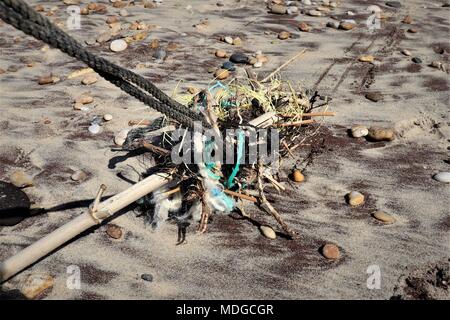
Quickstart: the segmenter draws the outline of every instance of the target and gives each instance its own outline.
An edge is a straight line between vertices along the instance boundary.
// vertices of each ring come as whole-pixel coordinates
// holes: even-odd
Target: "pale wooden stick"
[[[281,123],[274,124],[274,126],[280,127],[295,126],[300,126],[304,124],[309,124],[314,123],[317,121],[310,119],[312,120],[304,120],[295,122]]]
[[[88,210],[71,221],[60,227],[48,235],[27,247],[15,255],[0,263],[0,282],[4,282],[19,272],[59,247],[82,232],[102,221],[132,203],[146,195],[160,188],[172,180],[172,175],[165,173],[159,173],[150,176],[137,183],[124,191],[98,204],[97,211],[93,212]]]
[[[258,199],[254,197],[240,193],[236,192],[226,189],[224,189],[224,193],[243,199],[256,203],[257,201],[258,203]]]
[[[305,113],[297,115],[289,114],[280,114],[280,116],[285,117],[308,117],[325,116],[334,116],[337,114],[334,112],[330,112],[331,111],[327,112],[317,112]]]
[[[147,126],[151,124],[154,121],[151,121],[147,119],[143,119],[141,120],[130,120],[128,123],[129,126],[139,125],[143,125]]]
[[[266,82],[272,78],[272,76],[279,72],[279,71],[285,67],[290,63],[304,54],[304,53],[308,50],[304,49],[289,59],[276,69],[270,74],[262,80],[259,82],[263,83]]]

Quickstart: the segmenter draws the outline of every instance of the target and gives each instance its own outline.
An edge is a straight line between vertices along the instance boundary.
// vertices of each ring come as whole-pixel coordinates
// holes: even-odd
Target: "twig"
[[[304,49],[289,59],[276,69],[270,74],[262,80],[259,82],[263,83],[268,81],[269,80],[277,73],[282,69],[292,62],[296,59],[303,55],[303,54],[308,50]]]
[[[141,125],[145,125],[146,126],[150,125],[153,121],[151,121],[147,119],[143,119],[141,120],[130,120],[128,123],[129,126]]]
[[[263,172],[263,167],[261,163],[258,163],[258,184],[257,182],[260,198],[260,204],[262,208],[272,215],[281,226],[284,231],[292,238],[297,238],[298,234],[286,224],[280,215],[267,200],[264,193],[262,180]]]
[[[309,124],[314,123],[317,121],[310,119],[312,120],[305,120],[294,122],[280,123],[274,124],[274,126],[279,127],[296,126],[300,126],[304,124]]]
[[[291,150],[287,144],[286,141],[282,140],[284,141],[282,141],[283,145],[289,154],[294,160],[295,158],[292,152],[291,151]]]
[[[329,111],[327,112],[319,112],[303,113],[298,115],[290,114],[280,114],[280,116],[289,118],[290,117],[295,117],[299,116],[304,117],[308,117],[325,116],[334,116],[337,114],[334,112]]]
[[[156,146],[146,141],[142,141],[142,146],[146,149],[158,154],[162,156],[165,156],[170,155],[171,152],[168,150],[164,148]]]
[[[224,193],[228,194],[232,196],[234,196],[238,198],[247,200],[255,203],[258,202],[258,199],[254,197],[240,193],[236,192],[226,189],[224,189]]]

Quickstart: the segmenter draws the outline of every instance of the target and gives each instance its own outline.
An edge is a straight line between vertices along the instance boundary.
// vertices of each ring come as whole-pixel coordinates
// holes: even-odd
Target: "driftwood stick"
[[[172,180],[172,175],[165,173],[159,173],[150,176],[137,183],[124,191],[102,202],[97,205],[96,211],[88,210],[71,221],[60,227],[48,235],[27,247],[15,255],[0,263],[0,283],[5,281],[62,245],[82,232],[95,225],[144,196],[158,189]]]
[[[315,120],[311,120],[306,120],[293,122],[281,123],[274,124],[274,126],[279,127],[296,126],[300,126],[304,124],[308,124],[315,123]]]
[[[304,49],[289,59],[281,65],[270,74],[262,80],[260,81],[261,83],[266,82],[269,80],[277,73],[282,69],[292,62],[296,59],[302,56],[302,55],[308,50]]]
[[[291,117],[295,117],[299,116],[304,117],[308,117],[325,116],[335,116],[336,114],[336,112],[326,111],[328,112],[318,112],[304,113],[299,115],[287,114],[280,114],[280,116],[289,118]]]
[[[255,203],[258,202],[258,199],[254,197],[240,193],[236,192],[226,189],[224,189],[224,193],[238,198],[247,200]]]

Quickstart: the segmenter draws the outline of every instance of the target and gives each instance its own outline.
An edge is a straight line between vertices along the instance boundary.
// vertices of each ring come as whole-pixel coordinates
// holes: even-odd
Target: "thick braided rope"
[[[49,20],[37,13],[20,0],[11,1],[7,0],[0,0],[0,16],[4,21],[46,43],[61,50],[71,56],[79,59],[86,63],[109,81],[128,93],[154,108],[158,111],[174,119],[187,126],[192,128],[194,120],[202,121],[204,126],[209,127],[202,115],[192,111],[171,99],[149,81],[142,77],[128,70],[122,68],[100,57],[97,57],[87,51],[75,40],[62,31],[55,27]],[[147,95],[128,83],[121,83],[121,80],[128,80],[154,94],[155,97],[163,102],[169,102],[170,106],[165,105]],[[25,17],[20,14],[24,13]],[[12,7],[8,7],[9,3]]]

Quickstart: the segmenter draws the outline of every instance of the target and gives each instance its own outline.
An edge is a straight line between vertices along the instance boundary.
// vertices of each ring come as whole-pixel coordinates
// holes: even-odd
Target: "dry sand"
[[[435,172],[449,170],[448,148],[450,136],[448,73],[427,66],[433,60],[448,62],[449,53],[449,8],[441,8],[442,1],[404,1],[401,9],[388,8],[377,2],[389,18],[380,30],[371,34],[364,24],[366,15],[351,16],[361,24],[352,31],[334,30],[325,26],[330,17],[312,17],[302,14],[290,16],[269,14],[262,1],[220,1],[225,5],[219,8],[214,1],[195,0],[189,2],[165,0],[158,8],[143,10],[139,0],[135,7],[128,7],[129,16],[119,20],[131,22],[137,20],[160,26],[150,32],[147,40],[132,45],[124,52],[112,53],[106,44],[92,47],[92,51],[148,77],[169,94],[181,79],[180,90],[190,85],[205,88],[213,77],[206,70],[224,62],[213,55],[214,49],[239,50],[250,53],[261,50],[271,59],[259,72],[265,75],[302,48],[310,49],[305,56],[289,65],[282,76],[332,97],[331,109],[338,115],[328,119],[310,144],[298,149],[297,156],[313,159],[303,165],[306,182],[293,186],[282,172],[288,192],[270,194],[275,206],[301,235],[299,241],[265,239],[257,229],[259,223],[275,224],[267,215],[250,206],[255,221],[241,219],[238,215],[214,216],[205,235],[195,235],[195,225],[189,226],[186,244],[177,246],[177,227],[169,223],[155,232],[130,210],[113,221],[126,232],[122,241],[108,238],[104,226],[93,229],[4,284],[5,291],[16,289],[26,276],[33,273],[50,273],[55,279],[55,286],[43,298],[51,299],[386,299],[400,295],[404,298],[414,298],[414,284],[403,279],[410,274],[423,274],[440,261],[447,262],[450,257],[449,185],[430,179]],[[13,170],[21,168],[34,177],[35,185],[24,190],[38,207],[53,208],[50,212],[28,219],[13,227],[0,227],[0,259],[5,259],[81,213],[91,201],[101,183],[107,184],[109,196],[124,189],[130,184],[117,175],[121,172],[136,181],[138,173],[153,165],[148,158],[115,150],[112,140],[115,133],[126,127],[129,120],[155,117],[156,113],[102,79],[90,86],[80,85],[81,78],[64,79],[70,72],[85,66],[53,48],[42,52],[43,44],[5,24],[0,24],[0,68],[19,67],[0,75],[0,179],[6,181]],[[347,128],[354,124],[394,126],[400,135],[394,142],[374,143],[348,137]],[[82,30],[67,31],[80,41],[91,40],[107,29],[105,14],[82,15]],[[163,63],[155,63],[147,43],[158,37],[163,48],[171,41],[179,44]],[[67,269],[71,264],[81,267],[82,290],[70,290],[66,287]],[[95,97],[94,107],[87,111],[73,111],[73,99],[87,90]],[[361,13],[372,1],[341,1],[335,15],[342,18],[348,10]],[[323,258],[318,249],[329,241],[341,247],[342,258],[334,263]],[[103,125],[103,132],[93,136],[86,130],[92,118],[111,113],[115,119]],[[381,290],[369,290],[366,285],[369,265],[378,265],[381,270]],[[368,199],[363,206],[353,209],[346,205],[343,195],[352,190],[363,192]],[[28,1],[29,3],[58,8],[51,20],[64,22],[67,16],[62,1]],[[381,225],[369,215],[376,210],[384,210],[398,219],[394,225]],[[49,72],[62,78],[58,84],[41,86],[37,82],[38,77]],[[244,43],[240,48],[218,41],[221,35],[240,36]],[[418,33],[404,33],[411,26],[400,23],[406,14],[412,15]],[[360,54],[374,54],[377,67],[355,61]],[[417,66],[399,52],[406,48],[424,61]],[[368,91],[380,91],[385,97],[375,104],[363,96]],[[78,169],[88,172],[88,179],[80,183],[69,178]],[[433,298],[450,299],[448,289],[434,289]],[[296,27],[299,21],[305,21],[314,28],[310,33],[300,32]],[[284,41],[276,40],[279,30],[290,30],[292,38]],[[153,274],[153,283],[140,280],[141,273]],[[207,18],[208,27],[192,27]],[[118,10],[108,4],[109,14],[118,14]],[[32,67],[26,67],[27,59],[37,63]]]

